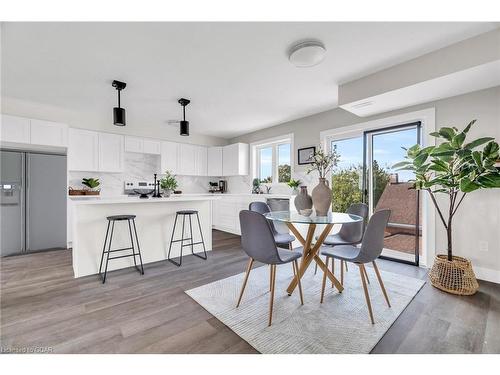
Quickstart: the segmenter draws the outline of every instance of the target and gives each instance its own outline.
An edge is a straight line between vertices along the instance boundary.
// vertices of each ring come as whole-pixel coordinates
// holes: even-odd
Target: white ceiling
[[[191,132],[228,138],[337,107],[337,84],[352,80],[498,27],[495,23],[319,23],[4,23],[2,30],[2,95],[59,107],[69,110],[99,112],[111,124],[111,108],[116,105],[116,91],[110,86],[113,78],[127,82],[127,88],[122,94],[122,104],[127,110],[127,127],[167,126],[167,120],[180,118],[181,109],[176,100],[182,96],[193,100],[187,108],[187,118],[191,123]],[[287,61],[287,50],[294,42],[308,38],[320,39],[327,48],[327,57],[320,65],[310,68],[296,68]]]

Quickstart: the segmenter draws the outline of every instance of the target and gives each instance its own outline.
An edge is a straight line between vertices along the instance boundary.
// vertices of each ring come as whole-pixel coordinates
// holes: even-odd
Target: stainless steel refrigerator
[[[66,248],[66,199],[67,180],[66,155],[61,155],[23,152],[2,150],[0,158],[1,167],[0,192],[1,247],[0,256],[4,256],[33,251],[60,248]]]

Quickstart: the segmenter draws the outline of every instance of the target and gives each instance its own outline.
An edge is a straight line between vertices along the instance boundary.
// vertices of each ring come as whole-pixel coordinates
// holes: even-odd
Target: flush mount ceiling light
[[[185,112],[185,108],[190,102],[190,100],[183,98],[182,98],[178,100],[179,104],[183,107],[183,120],[180,121],[180,135],[183,136],[189,136],[189,121],[186,121]]]
[[[112,86],[118,91],[118,107],[114,107],[113,110],[113,121],[114,125],[119,126],[125,126],[126,124],[126,118],[125,109],[120,107],[120,94],[121,90],[125,89],[126,85],[126,83],[115,80],[112,82]]]
[[[304,41],[296,44],[290,49],[289,54],[289,61],[297,67],[311,67],[316,65],[323,61],[326,53],[326,49],[324,45],[318,41],[311,40],[307,41]]]

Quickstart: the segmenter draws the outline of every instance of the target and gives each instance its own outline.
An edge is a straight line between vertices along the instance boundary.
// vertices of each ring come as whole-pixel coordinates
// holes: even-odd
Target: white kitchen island
[[[135,220],[142,258],[144,264],[165,260],[167,256],[176,213],[176,211],[191,209],[198,210],[204,240],[207,252],[212,250],[212,201],[221,198],[213,195],[173,196],[166,198],[156,198],[142,199],[134,197],[124,197],[88,199],[72,198],[72,252],[74,276],[80,277],[99,273],[99,267],[107,225],[106,217],[111,215],[130,214],[137,216]],[[130,236],[127,221],[120,221],[115,224],[113,238],[112,249],[130,247]],[[132,257],[113,260],[109,262],[108,271],[134,266]],[[201,241],[197,223],[193,217],[193,232],[194,242]],[[180,243],[173,243],[171,257],[178,257],[180,253]],[[182,227],[182,217],[179,217],[176,233],[176,238],[180,238]],[[202,244],[194,246],[194,252],[203,252]],[[185,238],[189,238],[189,228],[186,217]],[[184,247],[183,255],[191,254],[191,247]],[[124,250],[124,255],[132,250]]]

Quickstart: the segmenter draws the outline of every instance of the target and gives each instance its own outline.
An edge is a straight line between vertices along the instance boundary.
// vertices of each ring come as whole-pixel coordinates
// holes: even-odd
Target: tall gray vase
[[[313,205],[312,197],[308,194],[307,190],[307,186],[301,186],[300,189],[300,193],[295,197],[294,202],[296,208],[299,213],[303,210],[308,209],[312,209]]]
[[[312,199],[314,207],[316,211],[316,216],[327,216],[331,206],[332,200],[332,190],[328,187],[327,182],[325,178],[320,178],[318,184],[312,191]]]

